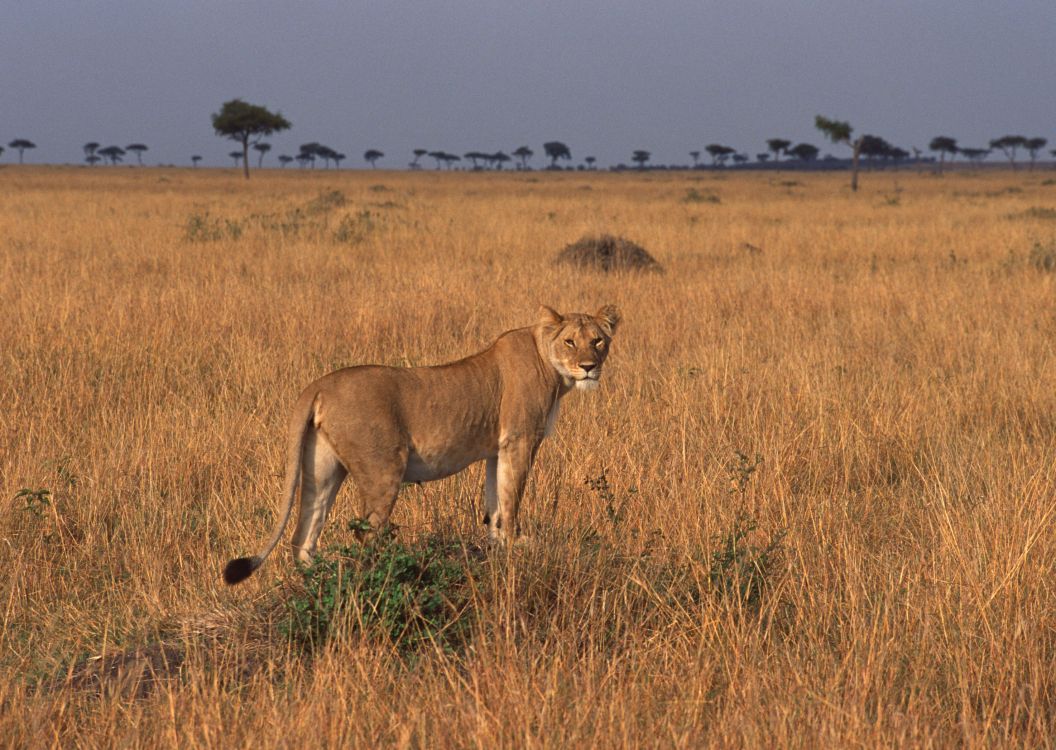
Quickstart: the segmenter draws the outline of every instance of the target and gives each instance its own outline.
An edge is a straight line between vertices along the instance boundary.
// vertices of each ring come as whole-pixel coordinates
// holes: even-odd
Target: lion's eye
[[[568,347],[571,348],[575,348],[575,343],[573,339],[569,338],[564,340],[564,344]]]
[[[591,343],[593,347],[597,348],[601,348],[603,345],[603,339],[599,338],[595,338]]]

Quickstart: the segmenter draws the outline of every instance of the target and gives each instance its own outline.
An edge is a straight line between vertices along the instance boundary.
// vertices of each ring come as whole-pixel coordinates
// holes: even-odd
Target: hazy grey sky
[[[534,148],[538,166],[544,140],[567,142],[576,163],[589,154],[605,165],[628,160],[633,149],[648,149],[657,163],[687,163],[689,151],[717,141],[754,155],[771,136],[810,141],[837,155],[845,149],[824,145],[812,122],[816,113],[849,120],[859,132],[874,133],[906,148],[924,147],[932,136],[946,133],[973,147],[1005,133],[1049,137],[1056,149],[1056,1],[900,0],[798,2],[773,0],[577,0],[520,2],[393,0],[369,2],[249,0],[14,0],[4,6],[0,40],[3,106],[0,110],[0,143],[25,136],[39,145],[26,161],[80,162],[86,140],[123,146],[140,140],[150,147],[144,161],[186,164],[194,152],[214,164],[226,164],[233,145],[213,135],[209,115],[226,99],[238,97],[281,110],[294,128],[273,139],[273,153],[295,153],[298,144],[317,140],[349,155],[347,166],[362,166],[362,152],[375,147],[387,154],[378,166],[403,167],[415,147],[452,151]]]

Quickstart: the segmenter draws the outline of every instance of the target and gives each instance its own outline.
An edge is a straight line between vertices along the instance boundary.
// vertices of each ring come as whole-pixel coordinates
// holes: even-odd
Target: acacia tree
[[[253,144],[253,149],[259,153],[258,162],[258,169],[261,169],[264,156],[272,149],[271,144],[266,142],[261,142]]]
[[[519,161],[518,169],[524,170],[528,170],[528,161],[534,154],[533,150],[526,146],[521,146],[512,152],[512,155],[518,159]]]
[[[1030,155],[1030,169],[1033,170],[1037,155],[1048,143],[1047,139],[1042,137],[1034,137],[1026,140],[1024,145]]]
[[[699,158],[701,153],[699,150],[689,151],[689,154],[693,160],[693,167],[696,168],[699,166]]]
[[[373,149],[369,149],[364,153],[363,157],[365,161],[369,162],[372,168],[376,168],[376,161],[384,156],[384,153],[379,150]]]
[[[951,161],[955,157],[959,150],[956,139],[946,136],[937,136],[930,141],[929,146],[929,150],[940,153],[940,158],[939,173],[942,174],[944,170],[944,162],[946,154],[951,154]]]
[[[429,157],[434,159],[436,163],[436,169],[441,170],[444,159],[447,155],[445,151],[439,150],[435,150],[437,151],[432,151],[427,154]]]
[[[3,146],[0,146],[0,155],[1,157],[4,150],[5,150]]]
[[[248,103],[237,98],[223,103],[220,112],[212,114],[212,124],[217,135],[223,136],[242,144],[242,160],[245,178],[249,178],[248,154],[249,146],[260,142],[264,137],[291,128],[291,123],[279,113],[273,113],[264,107]]]
[[[544,150],[547,157],[551,159],[550,169],[557,169],[557,159],[571,160],[571,153],[569,148],[566,144],[556,141],[552,141],[543,144]]]
[[[133,152],[136,154],[138,165],[143,166],[141,157],[142,153],[148,150],[147,146],[141,143],[134,143],[129,145],[124,149],[127,151]]]
[[[779,163],[781,154],[786,153],[792,144],[790,140],[776,138],[766,140],[768,150],[774,154],[774,161]]]
[[[197,168],[198,164],[202,159],[202,156],[198,155],[192,155],[191,159],[193,167]]]
[[[324,160],[324,167],[329,169],[331,160],[336,162],[339,155],[333,148],[323,145],[319,145],[316,149],[316,154]]]
[[[278,160],[284,169],[288,164],[294,160],[291,156],[284,154],[277,156]]]
[[[852,150],[852,174],[851,189],[856,193],[858,186],[859,160],[864,139],[860,137],[852,142],[853,129],[848,122],[829,119],[821,115],[817,115],[815,119],[815,127],[823,133],[834,144],[843,144],[849,146]]]
[[[479,160],[484,160],[488,158],[488,155],[478,151],[473,151],[464,153],[462,158],[469,159],[472,163],[472,169],[476,170],[480,169]]]
[[[724,165],[726,160],[735,153],[735,149],[719,144],[714,143],[706,145],[705,150],[711,157],[713,166],[719,166]]]
[[[980,148],[960,148],[959,151],[970,163],[977,165],[983,161],[990,152],[990,149]]]
[[[644,169],[646,163],[651,159],[651,152],[644,150],[635,150],[632,155],[632,161],[638,164],[638,169]]]
[[[493,154],[487,155],[488,162],[498,171],[502,171],[503,165],[507,162],[511,161],[511,157],[502,151],[501,150]]]
[[[419,161],[421,157],[428,154],[428,149],[417,148],[412,151],[414,158],[409,165],[412,170],[416,170],[421,168]]]
[[[313,169],[315,165],[316,158],[324,158],[326,147],[317,142],[308,142],[310,143],[301,144],[299,148],[298,161],[303,164],[310,163]]]
[[[89,164],[95,166],[93,165],[102,159],[96,155],[96,151],[100,148],[100,144],[97,142],[87,142],[82,148],[85,155],[85,159]]]
[[[809,162],[814,160],[818,157],[819,149],[815,146],[808,143],[801,143],[787,150],[787,154],[803,162]]]
[[[596,157],[592,156],[587,156],[584,160],[587,165],[588,170],[593,170],[596,162]]]
[[[989,144],[991,149],[999,149],[1004,152],[1011,164],[1013,169],[1017,169],[1015,160],[1017,148],[1026,146],[1027,140],[1024,136],[1018,135],[1005,135],[1000,138],[991,140]]]
[[[114,145],[99,150],[97,154],[109,160],[112,166],[114,166],[123,160],[122,158],[125,154],[125,150]]]
[[[245,155],[243,151],[239,151],[235,151],[229,152],[229,156],[233,159],[236,169],[239,165],[241,160],[244,159]]]
[[[8,146],[18,151],[19,155],[19,163],[23,164],[23,154],[25,150],[36,148],[36,144],[27,139],[18,138],[11,141]]]

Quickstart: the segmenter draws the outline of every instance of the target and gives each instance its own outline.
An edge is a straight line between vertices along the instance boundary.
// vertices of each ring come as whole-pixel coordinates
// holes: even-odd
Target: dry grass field
[[[1049,746],[1056,731],[1056,174],[1047,170],[967,174],[867,173],[853,196],[846,175],[679,173],[458,174],[271,170],[246,182],[232,170],[2,168],[0,186],[0,744],[15,747],[762,747]],[[229,557],[254,552],[271,529],[280,497],[287,412],[303,385],[331,369],[356,363],[431,364],[477,352],[504,330],[533,323],[538,304],[589,312],[610,301],[625,315],[598,392],[567,397],[555,435],[544,444],[521,506],[530,542],[482,555],[482,468],[402,492],[394,517],[401,528],[388,561],[434,544],[453,582],[434,589],[451,624],[425,628],[414,643],[378,625],[355,592],[371,585],[396,601],[415,592],[361,571],[324,635],[298,630],[296,611],[327,604],[283,546],[246,584],[225,588],[219,572]],[[584,234],[621,234],[650,250],[667,273],[608,275],[553,266],[553,255]],[[322,539],[326,560],[345,560],[358,510],[354,487],[346,484]]]

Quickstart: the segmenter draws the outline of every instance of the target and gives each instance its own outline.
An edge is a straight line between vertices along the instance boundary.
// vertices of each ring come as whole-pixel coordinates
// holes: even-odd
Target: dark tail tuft
[[[261,558],[255,556],[253,557],[242,557],[231,560],[225,567],[223,573],[223,579],[229,585],[237,584],[249,577],[262,563]]]

